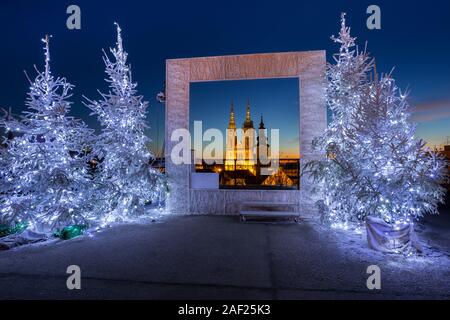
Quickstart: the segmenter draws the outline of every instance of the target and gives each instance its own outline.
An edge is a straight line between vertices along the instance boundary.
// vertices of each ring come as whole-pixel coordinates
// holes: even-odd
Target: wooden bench
[[[243,222],[250,220],[264,221],[271,220],[271,221],[288,220],[298,222],[299,220],[298,203],[272,202],[242,202],[239,209],[240,219]],[[282,210],[287,209],[289,210]]]

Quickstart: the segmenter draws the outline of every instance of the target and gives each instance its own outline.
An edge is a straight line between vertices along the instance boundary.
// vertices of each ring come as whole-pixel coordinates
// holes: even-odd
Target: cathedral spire
[[[246,112],[246,122],[247,122],[251,121],[250,106],[249,100],[247,101]]]
[[[261,113],[261,120],[259,125],[259,129],[265,129],[265,125],[263,120],[263,116]]]
[[[235,102],[231,101],[230,110],[230,118],[229,122],[228,129],[236,129],[235,119],[234,108],[234,103]]]
[[[246,119],[244,123],[244,128],[253,128],[253,121],[251,120],[250,103],[248,99],[246,109]]]

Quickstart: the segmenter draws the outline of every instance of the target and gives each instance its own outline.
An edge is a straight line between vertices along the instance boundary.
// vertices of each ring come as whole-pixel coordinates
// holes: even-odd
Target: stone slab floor
[[[0,253],[0,299],[237,299],[450,299],[450,214],[445,214],[438,217],[431,217],[418,227],[419,236],[426,248],[423,256],[404,257],[377,253],[367,249],[364,234],[328,229],[309,220],[298,224],[280,224],[240,223],[236,217],[193,216],[165,218],[156,223],[117,226],[93,235],[66,241],[55,241],[23,247]],[[380,266],[382,274],[382,290],[370,291],[366,288],[367,267],[373,264]],[[81,267],[82,290],[69,291],[66,286],[66,270],[69,265],[77,265]]]

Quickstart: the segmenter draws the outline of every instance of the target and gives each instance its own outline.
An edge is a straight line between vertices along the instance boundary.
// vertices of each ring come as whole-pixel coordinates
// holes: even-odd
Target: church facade
[[[259,170],[261,166],[259,155],[260,153],[268,156],[269,150],[268,140],[262,115],[258,130],[255,130],[253,121],[251,118],[251,108],[248,100],[246,107],[246,112],[245,121],[239,131],[236,126],[234,105],[233,101],[230,106],[230,114],[226,137],[225,166],[225,171],[238,171],[242,170],[247,171],[253,175],[259,175]]]

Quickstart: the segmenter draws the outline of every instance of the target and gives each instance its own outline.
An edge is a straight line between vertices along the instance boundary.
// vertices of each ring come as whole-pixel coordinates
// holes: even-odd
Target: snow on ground
[[[321,233],[330,233],[339,250],[353,258],[357,258],[363,260],[369,257],[375,265],[377,261],[384,264],[387,261],[390,266],[399,268],[403,270],[408,269],[414,270],[418,268],[450,268],[450,247],[438,247],[434,244],[433,239],[421,236],[425,230],[429,231],[429,227],[423,223],[419,223],[414,227],[419,237],[420,243],[423,249],[422,253],[398,254],[392,254],[375,251],[368,247],[367,243],[366,232],[364,228],[353,228],[346,230],[336,228],[332,228],[313,222],[312,225]],[[450,228],[447,232],[450,232]]]
[[[58,298],[65,299],[96,298],[197,299],[341,299],[345,298],[368,299],[450,299],[450,214],[427,218],[415,228],[424,247],[423,255],[405,257],[400,255],[378,253],[368,248],[364,232],[359,233],[328,228],[314,221],[308,220],[295,224],[240,223],[237,217],[209,216],[164,216],[136,223],[118,224],[69,241],[54,240],[18,248],[0,253],[0,298],[10,299],[23,298]],[[80,292],[68,291],[65,284],[67,278],[66,267],[74,263],[82,268],[83,288]],[[375,264],[380,266],[382,274],[382,290],[376,292],[366,289],[367,267]]]

